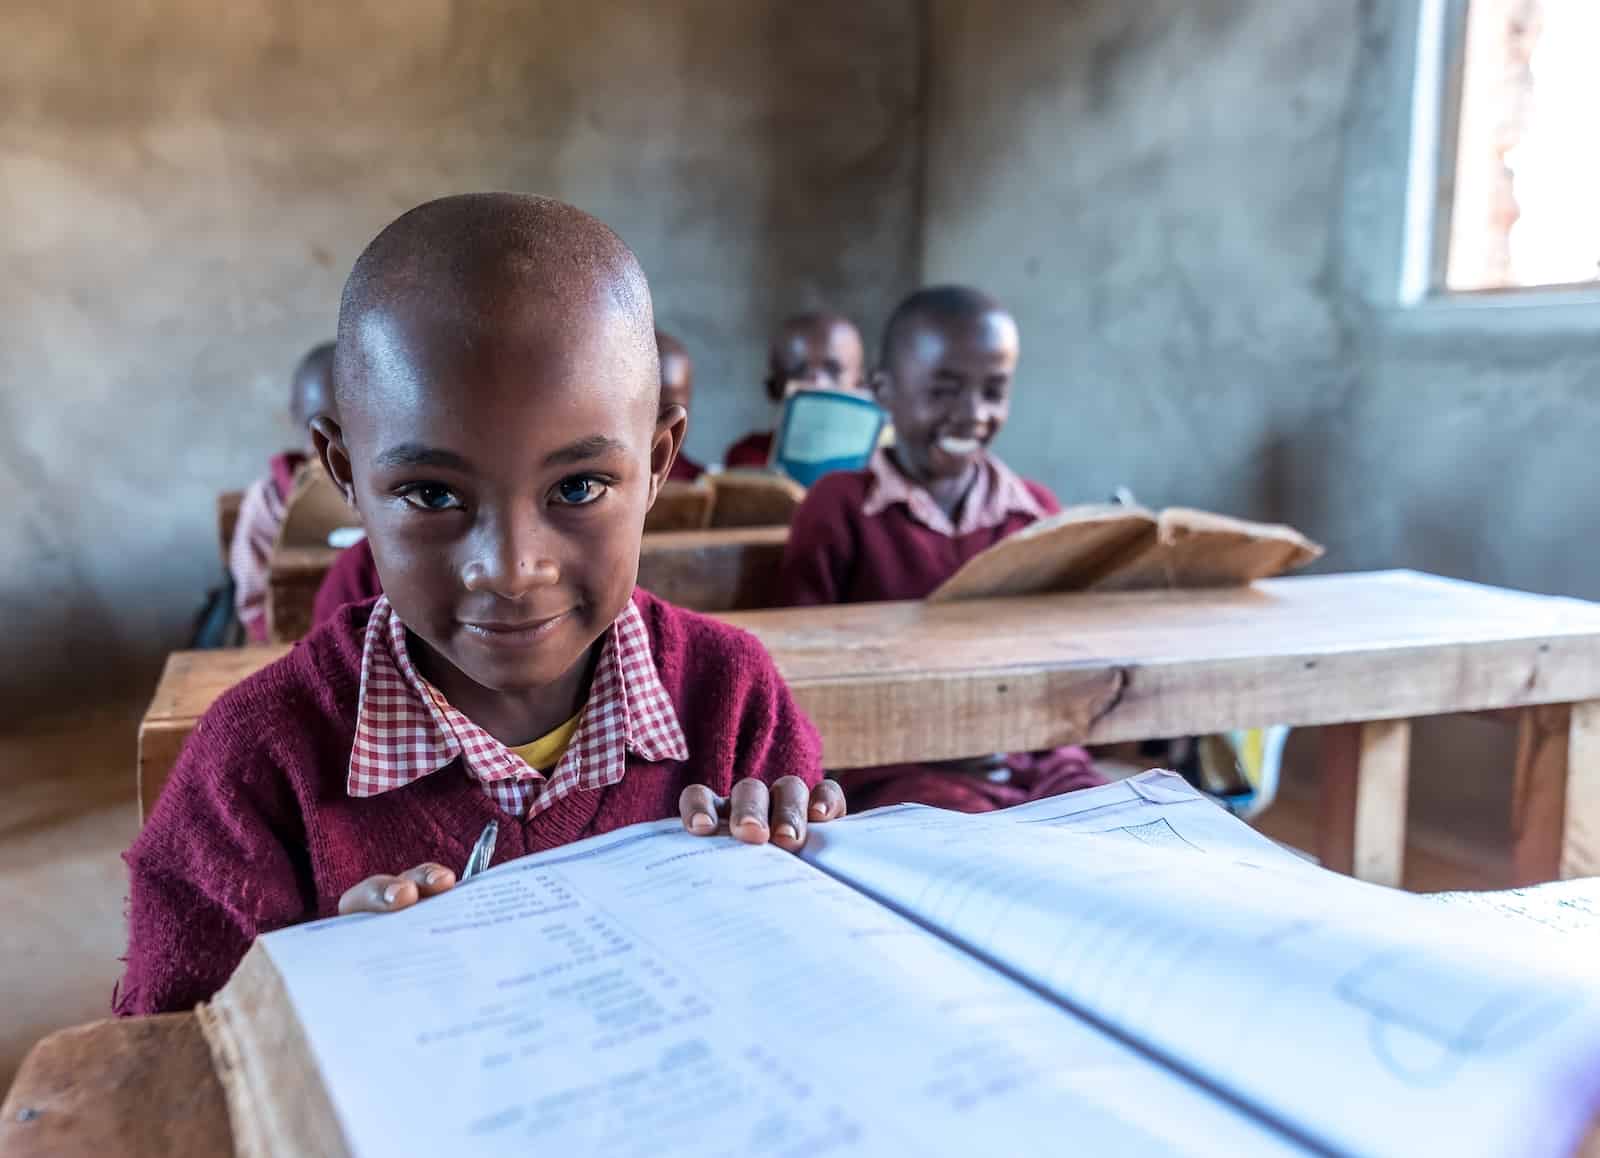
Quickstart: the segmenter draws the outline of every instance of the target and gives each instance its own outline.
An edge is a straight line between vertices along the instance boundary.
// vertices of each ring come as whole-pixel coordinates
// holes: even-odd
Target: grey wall
[[[1153,505],[1179,503],[1293,522],[1327,544],[1329,569],[1409,566],[1536,590],[1600,597],[1600,508],[1591,502],[1600,434],[1600,310],[1503,315],[1395,308],[1417,6],[1405,0],[1013,0],[1004,13],[976,0],[932,0],[924,276],[976,281],[1012,303],[1024,338],[1018,395],[1001,453],[1069,498],[1095,499],[1122,483]],[[1481,754],[1506,755],[1505,740],[1459,724],[1421,730],[1415,767],[1419,800],[1443,801],[1464,776],[1473,794],[1505,791]]]
[[[95,0],[13,0],[0,46],[0,474],[0,613],[11,661],[0,667],[0,721],[122,687],[147,688],[162,653],[182,643],[190,613],[217,570],[212,509],[217,491],[245,485],[293,435],[283,414],[289,371],[305,347],[331,334],[342,275],[366,239],[398,212],[436,194],[487,187],[539,191],[573,200],[609,221],[639,252],[655,287],[659,318],[689,345],[701,386],[689,449],[706,459],[767,417],[760,390],[766,331],[784,310],[828,302],[876,326],[888,300],[915,280],[920,66],[915,0],[828,0],[810,4],[661,0],[573,4],[558,0],[373,0],[332,6],[303,0],[160,0],[112,7]]]

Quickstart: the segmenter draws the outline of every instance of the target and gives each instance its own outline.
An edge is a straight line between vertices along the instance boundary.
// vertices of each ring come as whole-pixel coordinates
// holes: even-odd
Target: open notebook
[[[676,822],[642,825],[506,864],[401,915],[332,919],[263,936],[202,1017],[228,1096],[240,1155],[334,1154],[869,1155],[1386,1154],[1533,1155],[1569,1153],[1600,1106],[1600,995],[1591,937],[1556,937],[1529,921],[1478,913],[1335,876],[1279,849],[1164,773],[975,818],[907,805],[816,828],[804,857],[683,834]]]
[[[1223,586],[1243,584],[1303,567],[1323,554],[1321,547],[1290,527],[1249,521],[1183,508],[1170,508],[1158,514],[1133,505],[1077,505],[1034,523],[975,556],[929,596],[934,601],[1085,590],[1119,590]]]

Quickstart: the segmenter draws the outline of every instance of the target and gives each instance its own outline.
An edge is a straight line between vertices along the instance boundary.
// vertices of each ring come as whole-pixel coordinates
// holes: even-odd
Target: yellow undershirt
[[[558,764],[564,755],[575,733],[582,714],[581,710],[570,719],[548,733],[527,744],[510,748],[511,752],[519,757],[533,769],[542,773],[550,771]]]

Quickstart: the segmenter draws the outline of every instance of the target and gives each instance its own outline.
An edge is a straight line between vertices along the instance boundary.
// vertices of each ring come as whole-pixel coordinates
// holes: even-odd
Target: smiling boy
[[[819,741],[755,638],[634,590],[644,515],[669,472],[686,428],[681,407],[661,407],[650,293],[634,255],[604,224],[558,201],[495,193],[447,198],[414,209],[383,230],[355,263],[341,303],[335,374],[337,414],[312,423],[326,470],[361,514],[384,595],[343,609],[280,661],[230,690],[202,719],[127,860],[131,875],[130,942],[117,1012],[147,1013],[188,1007],[221,987],[257,933],[337,912],[396,910],[448,888],[488,820],[499,823],[498,862],[641,821],[680,815],[690,832],[712,834],[722,811],[739,839],[799,847],[808,824],[843,814],[843,794],[821,776]]]

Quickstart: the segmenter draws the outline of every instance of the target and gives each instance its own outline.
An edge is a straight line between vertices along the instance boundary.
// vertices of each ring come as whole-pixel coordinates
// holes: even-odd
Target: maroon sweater
[[[703,466],[680,451],[679,455],[675,458],[668,475],[669,481],[676,481],[693,482],[705,472]]]
[[[820,605],[924,598],[974,556],[1033,521],[1027,514],[1013,514],[1001,525],[952,538],[930,529],[913,519],[903,504],[897,503],[873,517],[862,513],[873,477],[868,470],[830,472],[813,484],[793,518],[782,565],[778,606]],[[1059,511],[1059,503],[1046,487],[1028,480],[1025,484],[1047,514]]]
[[[750,468],[760,469],[768,467],[775,432],[769,431],[751,433],[730,446],[725,453],[723,466],[727,468]]]
[[[364,799],[347,796],[346,780],[357,711],[363,636],[371,605],[348,608],[275,663],[226,692],[198,723],[144,828],[126,855],[131,881],[129,950],[114,1009],[124,1015],[185,1009],[211,996],[226,981],[257,933],[335,913],[341,893],[373,873],[398,872],[429,860],[459,867],[489,819],[500,822],[496,863],[639,822],[677,816],[680,790],[698,782],[726,795],[737,777],[777,778],[794,773],[814,785],[821,777],[820,741],[755,637],[637,591],[634,598],[644,616],[655,661],[687,740],[689,760],[648,763],[628,754],[626,777],[612,787],[567,795],[530,821],[499,811],[458,762],[404,787]]]
[[[313,603],[313,626],[318,627],[335,618],[340,610],[347,605],[367,602],[382,594],[382,587],[369,543],[364,539],[340,553],[320,584]]]

